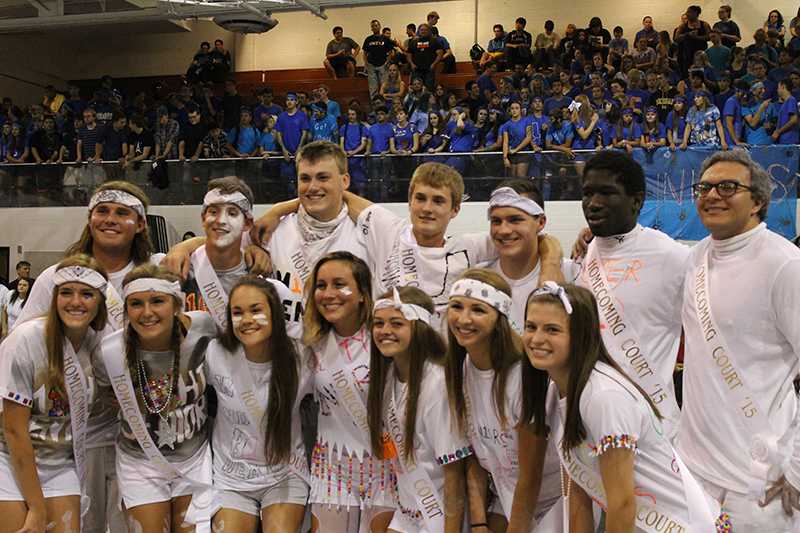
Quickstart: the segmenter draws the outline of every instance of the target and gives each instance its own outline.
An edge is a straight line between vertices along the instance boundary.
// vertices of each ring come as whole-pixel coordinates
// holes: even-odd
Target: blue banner
[[[712,149],[694,148],[672,152],[667,148],[661,148],[651,154],[641,150],[633,150],[633,156],[642,166],[645,172],[647,192],[645,202],[640,217],[641,224],[661,230],[677,240],[700,240],[708,235],[697,214],[690,186],[700,180],[700,171],[703,161],[713,153]],[[772,177],[773,191],[766,222],[770,229],[792,240],[796,235],[798,169],[800,171],[800,150],[795,146],[781,146],[770,145],[749,148],[752,158],[764,167]]]

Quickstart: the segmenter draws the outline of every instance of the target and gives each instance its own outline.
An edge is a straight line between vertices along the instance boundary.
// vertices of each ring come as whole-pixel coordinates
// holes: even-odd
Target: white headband
[[[487,216],[490,214],[492,209],[496,207],[511,207],[519,209],[532,216],[539,216],[544,214],[544,211],[540,205],[533,200],[523,196],[510,187],[501,187],[492,192],[489,202],[489,206],[487,212]]]
[[[377,300],[374,305],[374,310],[389,308],[398,309],[407,321],[418,320],[430,324],[431,322],[431,313],[426,309],[418,305],[402,302],[396,286],[393,290],[393,299],[385,298]]]
[[[572,314],[573,309],[568,296],[564,288],[553,281],[545,281],[543,286],[533,291],[532,296],[545,295],[551,295],[559,298],[568,315]]]
[[[83,284],[98,290],[104,292],[106,287],[107,281],[100,273],[92,269],[80,266],[68,266],[57,269],[53,276],[53,282],[56,287],[66,283],[74,282]]]
[[[465,278],[457,281],[452,286],[449,297],[462,296],[477,299],[491,306],[504,315],[509,316],[512,304],[512,298],[505,293],[486,283],[473,279]]]
[[[203,211],[205,211],[210,205],[231,204],[236,206],[244,213],[247,218],[253,218],[252,209],[252,205],[245,195],[238,191],[230,194],[222,193],[220,189],[216,188],[207,192],[203,201]]]
[[[173,282],[157,278],[139,278],[125,285],[123,289],[123,299],[127,300],[131,294],[143,292],[156,292],[173,295],[181,301],[181,308],[185,303],[185,295],[181,289],[180,283],[176,281]]]
[[[140,199],[133,195],[125,191],[117,189],[108,189],[97,192],[93,195],[89,203],[89,210],[90,212],[100,203],[112,202],[124,205],[136,211],[142,218],[146,218],[144,205]]]

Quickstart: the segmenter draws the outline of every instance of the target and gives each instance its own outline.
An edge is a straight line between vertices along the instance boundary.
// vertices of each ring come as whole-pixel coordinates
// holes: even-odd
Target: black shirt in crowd
[[[201,121],[197,124],[193,124],[189,123],[182,127],[179,137],[179,142],[181,141],[185,142],[184,152],[184,156],[188,158],[192,157],[208,132],[207,127],[203,121]]]
[[[389,53],[393,50],[394,46],[391,40],[382,35],[373,35],[375,34],[369,36],[365,39],[362,47],[366,55],[367,61],[372,65],[378,67],[382,66],[386,63]]]
[[[242,105],[242,100],[241,95],[237,94],[231,95],[226,93],[222,98],[222,104],[223,118],[222,129],[227,131],[233,128],[239,123],[240,116],[240,112]]]
[[[417,68],[421,70],[429,70],[437,56],[437,50],[444,50],[441,41],[435,37],[432,36],[424,38],[420,37],[412,39],[409,44],[408,52],[410,53]]]
[[[726,21],[718,21],[713,25],[713,29],[716,30],[722,34],[731,35],[741,37],[740,29],[736,23],[732,20]],[[732,48],[737,45],[737,42],[728,38],[722,37],[720,42],[725,46]]]
[[[515,29],[508,33],[506,41],[507,44],[519,44],[524,45],[524,47],[530,48],[532,45],[532,35],[528,32],[524,30],[517,30]]]
[[[119,160],[123,155],[123,145],[127,143],[127,128],[117,131],[112,124],[107,124],[100,132],[97,138],[97,143],[102,144],[103,148],[101,156],[102,160],[107,161]]]
[[[31,135],[30,144],[31,148],[36,148],[40,158],[46,161],[50,159],[53,155],[57,155],[61,148],[62,144],[62,137],[60,133],[55,130],[48,132],[43,129],[39,129]]]
[[[145,128],[138,134],[132,131],[129,131],[128,136],[128,143],[132,151],[134,156],[138,156],[142,154],[145,147],[150,147],[152,152],[155,145],[153,133]]]

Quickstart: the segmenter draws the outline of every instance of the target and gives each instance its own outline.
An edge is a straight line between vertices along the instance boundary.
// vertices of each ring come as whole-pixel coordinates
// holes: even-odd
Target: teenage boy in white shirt
[[[771,179],[766,171],[741,150],[713,154],[702,166],[699,182],[694,185],[697,213],[711,235],[692,248],[683,291],[683,321],[686,338],[682,415],[677,440],[678,450],[710,495],[717,499],[730,516],[732,530],[765,533],[799,531],[800,435],[798,428],[798,404],[793,382],[800,369],[800,251],[789,241],[767,229],[765,220],[771,196]]]

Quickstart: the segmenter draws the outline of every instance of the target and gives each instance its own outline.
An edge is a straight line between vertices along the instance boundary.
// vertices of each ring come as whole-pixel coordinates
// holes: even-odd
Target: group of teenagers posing
[[[306,144],[297,157],[298,199],[277,204],[256,220],[251,189],[235,176],[210,181],[200,216],[206,237],[178,244],[167,257],[153,253],[147,230],[145,193],[128,182],[106,182],[91,197],[87,226],[60,263],[42,272],[13,331],[0,347],[0,385],[4,415],[0,432],[0,532],[301,531],[347,533],[534,532],[654,532],[791,531],[798,502],[795,473],[796,396],[782,385],[798,373],[799,335],[785,327],[799,302],[800,252],[763,226],[770,195],[764,193],[764,172],[743,152],[721,152],[707,160],[695,189],[698,212],[713,235],[692,250],[636,223],[646,190],[642,169],[624,152],[601,152],[587,162],[583,178],[583,209],[590,230],[578,239],[586,249],[582,260],[565,260],[555,239],[543,233],[546,221],[541,195],[528,180],[509,181],[493,192],[488,209],[490,233],[447,237],[447,226],[460,210],[464,182],[456,170],[435,162],[418,166],[408,189],[410,222],[349,192],[346,153],[330,142]],[[753,245],[754,260],[782,262],[773,275],[762,269],[753,294],[738,295],[755,314],[767,293],[774,308],[752,316],[769,377],[756,383],[750,361],[740,359],[739,342],[712,348],[707,362],[702,343],[748,329],[727,319],[731,306],[711,305],[733,291],[718,276],[745,272],[719,259],[720,242],[730,256]],[[684,321],[687,355],[682,418],[671,380]],[[756,387],[746,406],[715,396],[717,380],[736,391]],[[737,417],[768,419],[756,434]],[[727,468],[737,469],[752,486],[725,477]],[[763,447],[739,449],[739,438],[752,438]],[[726,432],[709,433],[708,424],[725,424]]]

